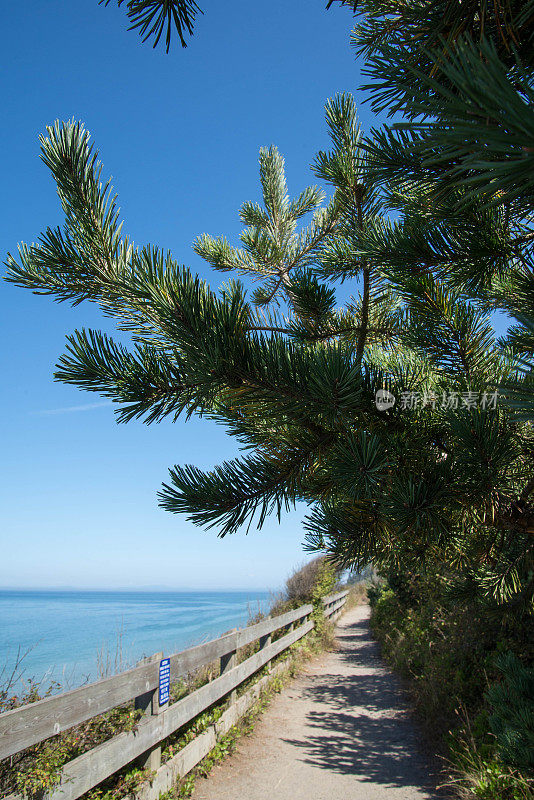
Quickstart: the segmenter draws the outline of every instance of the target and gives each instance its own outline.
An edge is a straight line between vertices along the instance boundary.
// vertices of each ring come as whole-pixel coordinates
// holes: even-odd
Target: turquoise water
[[[63,688],[73,688],[85,682],[133,665],[142,657],[161,651],[168,655],[220,635],[231,628],[245,625],[251,615],[268,606],[268,593],[264,591],[204,592],[7,591],[0,591],[0,670],[7,665],[4,676],[14,663],[18,648],[25,654],[23,679],[31,677],[45,682],[60,681]]]

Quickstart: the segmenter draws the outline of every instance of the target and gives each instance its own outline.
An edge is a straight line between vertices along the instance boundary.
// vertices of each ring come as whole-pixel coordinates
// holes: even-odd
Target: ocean
[[[216,637],[232,628],[246,625],[250,615],[268,608],[269,592],[263,591],[185,592],[163,591],[57,591],[0,590],[0,674],[0,691],[16,660],[18,652],[25,657],[22,662],[23,672],[16,686],[17,692],[29,677],[39,681],[44,688],[54,682],[61,683],[61,690],[70,689],[135,665],[140,658],[162,651],[168,655]]]

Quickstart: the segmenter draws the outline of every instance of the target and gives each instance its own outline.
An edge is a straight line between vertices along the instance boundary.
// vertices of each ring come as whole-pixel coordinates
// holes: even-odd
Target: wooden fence
[[[60,784],[46,796],[44,800],[75,800],[135,760],[152,771],[153,778],[136,796],[141,800],[153,800],[191,770],[214,746],[218,738],[230,729],[252,704],[267,682],[287,666],[284,661],[237,699],[237,688],[266,665],[313,629],[312,605],[305,605],[297,609],[248,627],[233,631],[216,639],[168,657],[171,682],[219,659],[221,672],[218,677],[174,703],[161,702],[160,677],[167,666],[161,653],[144,660],[133,669],[71,691],[44,699],[0,714],[0,760],[8,757],[134,699],[136,707],[145,711],[134,731],[120,733],[64,765]],[[193,740],[162,766],[161,761],[161,742],[222,698],[229,698],[230,704],[217,723]],[[344,591],[322,599],[325,618],[334,619],[341,613],[348,592]],[[259,640],[259,650],[239,664],[237,656],[240,649]],[[272,634],[282,631],[282,635],[273,642]],[[13,794],[4,800],[23,800]]]

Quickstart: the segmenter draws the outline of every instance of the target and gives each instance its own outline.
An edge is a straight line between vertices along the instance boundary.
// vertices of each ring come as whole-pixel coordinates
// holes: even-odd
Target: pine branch
[[[242,248],[231,247],[224,237],[216,239],[205,234],[197,238],[193,246],[196,253],[205,259],[215,269],[227,271],[238,271],[261,281],[261,285],[254,293],[252,299],[256,306],[267,307],[280,298],[290,302],[291,271],[307,268],[314,260],[323,243],[334,231],[336,210],[333,204],[319,208],[324,199],[324,193],[316,187],[308,187],[294,200],[289,199],[284,169],[284,160],[275,147],[260,149],[259,163],[264,209],[256,203],[248,202],[241,207],[240,214],[241,221],[248,226],[241,234]],[[297,222],[308,213],[313,213],[311,224],[297,233]]]
[[[165,50],[169,53],[173,29],[176,30],[183,48],[188,47],[184,35],[187,31],[188,35],[193,35],[194,24],[197,13],[204,13],[194,0],[116,0],[119,7],[127,2],[127,16],[131,23],[129,30],[138,30],[143,42],[153,39],[153,48],[156,48],[163,34],[165,34]],[[109,5],[112,0],[99,0],[99,4]]]
[[[305,470],[317,451],[328,445],[331,435],[313,442],[308,449],[283,453],[278,459],[266,458],[260,455],[246,457],[238,461],[226,462],[206,474],[193,466],[179,467],[170,470],[171,484],[165,484],[160,496],[160,503],[163,508],[174,513],[186,513],[194,523],[210,528],[216,525],[220,528],[219,537],[234,533],[246,523],[248,531],[258,509],[257,529],[261,529],[267,516],[274,511],[279,519],[284,508],[287,512],[298,498]]]
[[[190,412],[195,407],[194,398],[197,386],[184,383],[178,364],[155,349],[138,346],[134,354],[129,353],[124,347],[98,331],[78,331],[68,338],[67,353],[60,359],[54,376],[55,380],[95,392],[112,399],[121,406],[117,410],[117,421],[124,422],[143,417],[147,424],[160,421],[168,415],[175,421],[184,408],[189,407]]]

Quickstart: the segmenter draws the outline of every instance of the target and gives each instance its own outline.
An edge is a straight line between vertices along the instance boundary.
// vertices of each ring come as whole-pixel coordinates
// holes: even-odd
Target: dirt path
[[[436,797],[430,768],[419,748],[416,731],[409,717],[399,683],[380,660],[378,647],[371,637],[368,624],[369,610],[367,606],[360,606],[346,613],[337,626],[338,650],[318,658],[276,698],[258,721],[252,734],[241,739],[234,754],[211,772],[207,779],[199,779],[192,800],[423,800]]]

